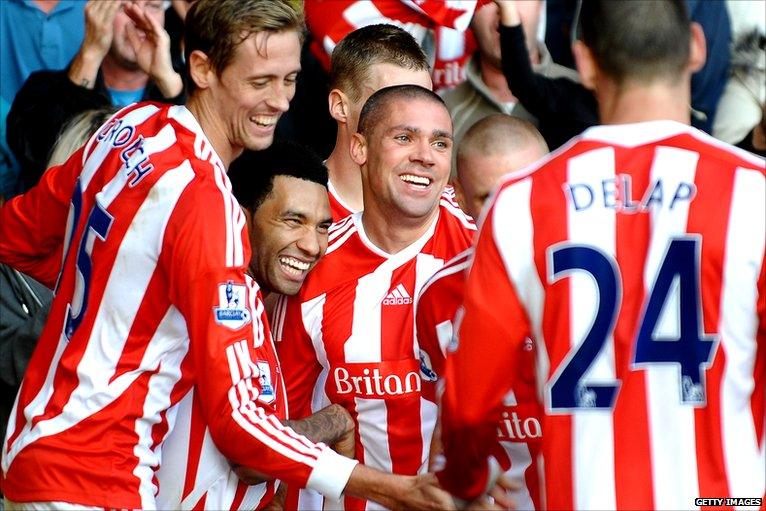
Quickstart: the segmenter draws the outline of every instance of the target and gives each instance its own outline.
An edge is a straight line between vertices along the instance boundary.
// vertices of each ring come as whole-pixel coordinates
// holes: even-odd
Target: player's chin
[[[243,144],[246,149],[253,151],[260,151],[266,149],[272,145],[274,138],[274,129],[269,130],[251,130],[256,132],[247,134],[249,135]]]

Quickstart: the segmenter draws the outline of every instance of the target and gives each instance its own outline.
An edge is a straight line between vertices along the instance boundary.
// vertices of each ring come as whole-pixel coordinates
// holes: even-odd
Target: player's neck
[[[108,54],[103,60],[100,68],[103,77],[104,83],[109,89],[129,91],[137,90],[146,87],[149,79],[148,75],[139,69],[129,69],[120,64]]]
[[[336,139],[336,144],[333,151],[326,161],[330,181],[343,202],[354,211],[361,211],[363,208],[363,200],[361,176],[361,171],[358,165],[352,160],[349,152],[350,138],[344,131],[340,125]]]
[[[620,87],[611,82],[601,87],[596,93],[599,105],[601,124],[622,124],[658,120],[672,120],[686,124],[690,124],[690,93],[688,83],[681,83],[672,85],[665,83],[657,83],[650,85],[624,85]]]
[[[378,204],[369,201],[362,215],[362,224],[366,235],[373,244],[388,254],[396,254],[411,245],[423,236],[429,229],[438,214],[438,207],[427,217],[416,219],[411,219],[395,215],[389,210]]]
[[[217,114],[217,110],[215,106],[209,104],[210,102],[202,93],[198,92],[192,94],[188,100],[186,106],[200,125],[205,135],[209,140],[225,168],[228,169],[230,164],[242,151],[242,147],[235,147],[230,143],[225,131],[223,123]]]

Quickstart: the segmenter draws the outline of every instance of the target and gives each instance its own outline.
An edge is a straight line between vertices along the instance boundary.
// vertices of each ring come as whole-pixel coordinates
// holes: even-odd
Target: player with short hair
[[[367,465],[390,473],[414,475],[424,470],[437,406],[421,396],[423,382],[414,335],[413,301],[426,279],[456,254],[467,248],[475,228],[469,217],[441,195],[449,174],[451,151],[451,121],[443,101],[431,91],[413,84],[383,88],[372,95],[362,108],[357,132],[351,142],[351,155],[361,170],[365,209],[332,226],[327,254],[309,275],[299,294],[285,301],[281,330],[276,337],[291,410],[302,417],[331,403],[340,403],[350,412],[357,425],[356,456]],[[321,509],[323,504],[317,495],[303,489],[298,496],[291,490],[286,508]],[[345,509],[370,509],[368,502],[346,498]]]
[[[247,271],[260,286],[264,302],[271,293],[296,294],[307,272],[315,265],[327,247],[327,230],[331,223],[327,193],[327,171],[320,159],[308,150],[296,144],[285,142],[277,142],[263,151],[246,151],[232,163],[228,171],[233,193],[246,215],[250,242],[253,252]],[[259,478],[243,467],[233,470],[228,461],[208,438],[209,430],[201,412],[198,398],[191,389],[176,407],[176,424],[163,446],[163,461],[157,476],[159,482],[158,509],[259,509],[273,498],[278,481]],[[313,416],[300,421],[286,421],[287,408],[275,399],[284,397],[281,375],[272,361],[259,360],[257,364],[260,369],[261,406],[272,411],[281,422],[311,440],[332,445],[345,440],[353,446],[354,425],[350,415],[337,405],[325,408]],[[270,337],[264,311],[261,319],[265,337]],[[307,266],[299,272],[295,268],[298,264]]]
[[[463,209],[476,220],[491,192],[496,186],[501,176],[512,171],[519,170],[537,161],[548,153],[548,146],[537,128],[526,120],[503,114],[494,114],[480,120],[470,127],[456,148],[456,164],[457,184],[461,192]]]
[[[331,116],[336,120],[338,127],[335,147],[326,162],[330,178],[328,187],[333,220],[337,222],[351,214],[363,210],[361,173],[359,167],[350,156],[349,149],[353,137],[356,132],[360,111],[371,94],[383,87],[410,83],[428,88],[432,87],[428,61],[423,51],[411,35],[401,28],[387,24],[376,24],[357,29],[345,36],[333,50],[330,69],[330,91],[328,99]]]
[[[574,46],[582,82],[596,90],[603,126],[593,127],[538,164],[504,179],[485,216],[467,280],[456,351],[448,357],[442,424],[447,467],[438,475],[445,488],[461,499],[470,500],[481,494],[493,478],[489,456],[503,398],[519,372],[520,348],[528,336],[536,343],[538,395],[545,412],[542,448],[545,468],[543,506],[552,509],[696,509],[695,498],[764,495],[764,378],[766,363],[766,268],[764,264],[766,179],[763,161],[689,127],[690,76],[704,62],[704,41],[699,26],[690,23],[681,0],[649,1],[590,0],[582,3],[582,40]]]
[[[437,499],[427,478],[387,478],[283,426],[268,404],[278,403],[275,386],[265,386],[263,377],[277,362],[262,315],[263,306],[258,286],[245,272],[251,256],[244,215],[231,192],[226,167],[243,150],[269,147],[277,119],[289,106],[300,65],[302,18],[288,0],[197,0],[186,17],[185,51],[189,77],[194,83],[186,107],[139,103],[122,109],[64,164],[51,168],[36,187],[0,208],[0,259],[58,290],[49,317],[19,393],[2,448],[2,487],[9,506],[18,509],[56,509],[64,507],[154,508],[162,443],[175,420],[173,407],[193,386],[212,439],[225,457],[236,464],[335,496],[345,492],[362,496],[426,494]],[[124,6],[140,31],[152,29],[134,4]]]
[[[528,121],[503,114],[495,114],[476,122],[466,133],[457,148],[457,185],[463,192],[466,212],[477,219],[484,203],[503,175],[522,169],[548,154],[547,146],[538,130]],[[519,377],[512,390],[504,398],[504,408],[498,424],[498,444],[493,450],[493,454],[510,479],[523,481],[519,489],[511,494],[518,509],[536,509],[540,508],[538,479],[540,442],[542,435],[540,408],[535,397],[534,366],[534,345],[530,339],[519,348]],[[462,302],[467,268],[474,250],[469,248],[448,262],[425,283],[417,299],[415,307],[416,337],[420,350],[421,364],[431,371],[433,381],[424,381],[424,393],[428,399],[437,402],[437,385],[443,385],[444,368],[447,349],[453,337],[455,316]],[[437,465],[441,448],[437,432],[430,455],[433,465]]]

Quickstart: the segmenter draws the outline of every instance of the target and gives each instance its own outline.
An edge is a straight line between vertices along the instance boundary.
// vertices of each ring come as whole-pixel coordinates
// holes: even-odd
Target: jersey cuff
[[[307,482],[306,487],[319,492],[328,497],[335,499],[339,499],[358,461],[340,455],[328,448],[324,448],[326,449],[320,454]]]

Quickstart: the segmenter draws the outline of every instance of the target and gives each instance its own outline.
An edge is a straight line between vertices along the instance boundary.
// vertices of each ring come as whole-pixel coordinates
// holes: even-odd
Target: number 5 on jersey
[[[716,337],[704,333],[702,314],[700,284],[700,239],[697,235],[671,239],[656,276],[641,318],[635,344],[633,368],[641,368],[664,363],[675,363],[679,369],[679,390],[681,403],[694,406],[706,405],[705,371],[711,364],[717,342]],[[598,290],[598,300],[592,326],[574,351],[569,353],[553,375],[546,389],[546,404],[550,412],[559,413],[585,409],[612,409],[620,386],[617,380],[610,381],[588,382],[585,375],[604,348],[607,341],[612,335],[621,299],[621,279],[618,267],[613,258],[590,246],[571,244],[558,244],[549,249],[550,272],[549,283],[553,283],[574,271],[583,271],[593,279]],[[659,334],[667,318],[676,318],[675,336]],[[674,303],[676,308],[675,313],[669,310]]]
[[[69,340],[77,329],[85,313],[87,307],[92,265],[91,256],[96,238],[105,241],[114,219],[97,201],[90,212],[87,223],[78,248],[76,263],[77,273],[75,287],[70,304],[68,306],[68,313],[64,331],[65,336]]]

